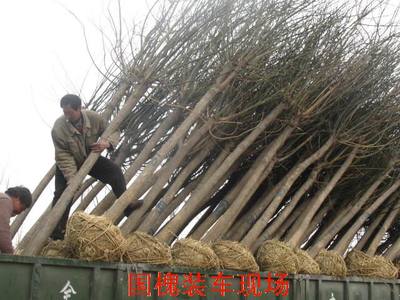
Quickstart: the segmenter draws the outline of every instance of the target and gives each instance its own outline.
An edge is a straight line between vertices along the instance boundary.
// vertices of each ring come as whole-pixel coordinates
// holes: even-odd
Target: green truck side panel
[[[180,299],[208,299],[215,300],[223,298],[231,300],[241,299],[252,300],[256,299],[275,300],[281,299],[292,300],[400,300],[400,280],[386,280],[351,277],[342,279],[326,276],[294,275],[287,278],[290,285],[288,297],[276,296],[272,293],[264,294],[260,297],[252,296],[247,297],[230,293],[223,297],[216,293],[211,291],[213,281],[211,277],[217,273],[198,269],[168,268],[139,264],[134,265],[91,262],[75,260],[0,255],[0,300],[53,300],[64,299],[64,294],[60,292],[69,281],[76,294],[71,293],[68,299],[73,300],[128,300],[137,299],[141,300]],[[154,288],[158,272],[171,272],[179,275],[180,284],[183,280],[183,274],[200,272],[205,275],[205,281],[207,297],[181,295],[177,297],[158,297],[156,291],[152,289],[152,297],[128,297],[128,275],[130,273],[151,273],[151,287]],[[229,289],[240,290],[240,279],[234,279]],[[238,275],[238,272],[224,270],[223,275]],[[267,289],[267,283],[263,279],[261,289]],[[267,278],[268,273],[262,271],[261,278]]]

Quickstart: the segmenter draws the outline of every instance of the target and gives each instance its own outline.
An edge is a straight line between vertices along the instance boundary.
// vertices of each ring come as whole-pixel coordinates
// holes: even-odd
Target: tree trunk
[[[228,194],[224,199],[220,201],[215,210],[213,210],[206,220],[195,230],[191,236],[191,238],[199,240],[224,213],[231,204],[235,199],[239,193],[244,187],[248,183],[251,176],[252,169],[250,168],[247,172],[245,176],[235,186]],[[275,160],[270,163],[261,177],[257,180],[253,186],[252,195],[256,190],[262,183],[271,171],[274,165]],[[256,160],[256,164],[259,163],[259,159],[261,156]]]
[[[316,167],[311,173],[308,178],[296,192],[288,204],[277,218],[273,221],[271,225],[269,225],[259,237],[256,242],[258,246],[263,242],[267,240],[272,238],[274,233],[286,222],[288,218],[295,208],[305,193],[309,190],[316,180],[318,175],[320,171],[320,167]]]
[[[376,209],[385,202],[387,198],[391,196],[400,186],[400,180],[396,180],[394,184],[384,193],[373,202],[358,218],[351,227],[341,239],[339,243],[333,249],[340,254],[344,254],[347,249],[349,244],[359,229]]]
[[[199,117],[209,103],[209,102],[213,100],[216,95],[224,90],[235,76],[237,71],[233,69],[230,73],[221,75],[217,81],[197,103],[189,115],[174,132],[172,136],[168,139],[157,153],[152,157],[150,162],[136,180],[118,200],[103,214],[112,221],[116,221],[133,199],[138,199],[140,188],[153,174],[156,169],[162,162],[170,151],[176,146],[177,142],[185,136],[192,125]]]
[[[167,206],[167,207],[162,213],[159,219],[161,219],[164,221],[167,217],[170,218],[174,217],[176,214],[175,212],[172,216],[170,211],[170,213],[168,213],[173,207],[177,208],[180,204],[180,203],[190,201],[190,197],[187,199],[184,198],[182,201],[178,201],[179,196],[182,192]],[[194,188],[189,192],[191,192],[206,178],[215,171],[218,166],[216,165],[218,164],[213,164],[207,172],[194,180],[196,181]],[[206,196],[207,199],[210,199],[212,195],[216,193],[219,189],[226,179],[223,177],[215,184],[213,188],[209,190]],[[207,205],[208,206],[211,205],[215,202],[217,202],[213,198],[208,202],[211,202],[211,204],[208,203],[204,205],[205,207],[200,207],[199,210],[204,210]],[[227,174],[227,178],[231,172],[233,172],[234,168],[232,168]],[[186,188],[182,191],[185,192]]]
[[[32,239],[41,229],[41,225],[40,225],[44,220],[50,216],[52,207],[52,204],[50,203],[47,208],[43,211],[42,215],[36,220],[35,224],[31,226],[31,227],[20,242],[19,242],[17,247],[19,250],[27,248],[26,247],[26,245],[28,245]],[[75,203],[79,198],[85,191],[95,180],[94,178],[89,178],[84,182],[82,186],[75,194],[73,198],[72,203]]]
[[[281,179],[278,184],[276,184],[272,190],[268,190],[261,196],[259,201],[244,215],[241,218],[241,219],[234,224],[225,237],[231,240],[241,240],[248,232],[252,228],[254,223],[259,219],[261,215],[267,208],[275,197],[280,195],[282,186],[286,183],[288,179],[292,180],[292,177],[290,176]],[[301,167],[301,164],[294,166],[288,174],[293,174],[300,171],[297,167]],[[329,146],[331,141],[330,139],[326,142],[325,146]],[[325,152],[325,147],[322,148],[321,152]],[[307,165],[307,159],[304,164]],[[319,156],[321,153],[317,153]],[[300,196],[298,200],[302,197]]]
[[[10,230],[12,238],[13,238],[23,223],[33,206],[40,196],[43,191],[47,186],[54,176],[56,168],[56,167],[57,166],[53,165],[34,190],[32,194],[32,205],[20,214],[17,216],[15,218],[11,225]]]
[[[191,136],[188,138],[187,142],[180,146],[179,147],[176,152],[170,160],[162,167],[163,171],[163,176],[159,176],[155,183],[152,186],[149,192],[145,197],[143,201],[143,205],[138,209],[132,212],[131,214],[121,227],[122,233],[127,234],[136,228],[140,225],[140,221],[147,211],[153,207],[155,203],[160,192],[168,181],[171,175],[180,165],[187,155],[192,149],[208,131],[212,123],[213,122],[209,121],[197,130],[193,131]],[[210,145],[205,147],[206,153],[202,152],[203,158],[205,157],[207,153],[210,149]]]
[[[302,202],[293,212],[282,226],[278,228],[278,230],[274,233],[275,234],[268,239],[271,239],[282,240],[284,236],[287,231],[293,224],[298,217],[303,213],[307,206],[307,202]],[[265,241],[259,238],[256,242],[253,243],[250,247],[252,253],[255,253],[260,246],[260,245]]]
[[[374,235],[378,232],[378,227],[379,227],[383,224],[383,220],[387,217],[387,214],[382,214],[378,216],[373,220],[373,221],[366,229],[366,231],[358,242],[354,248],[355,249],[362,251],[364,251],[370,243],[370,241]]]
[[[271,164],[276,155],[277,151],[282,147],[296,127],[296,123],[295,125],[286,127],[280,135],[261,153],[262,157],[261,162],[256,164],[254,169],[252,172],[248,182],[241,190],[237,197],[227,210],[217,221],[211,230],[207,232],[203,238],[204,241],[213,241],[219,239],[233,224],[240,213],[255,191],[253,187],[254,184],[260,176],[268,176],[262,173],[267,170],[272,170],[272,168],[268,168],[268,165]]]
[[[51,202],[45,210],[44,210],[42,214],[35,223],[28,231],[23,238],[18,244],[17,249],[22,250],[20,249],[25,249],[27,245],[31,242],[32,238],[35,237],[37,233],[41,230],[41,223],[50,216],[52,207],[52,206]],[[83,185],[79,190],[79,191],[75,193],[72,203],[75,203],[83,192],[95,181],[93,178],[89,178],[89,179],[85,181]]]
[[[273,198],[278,192],[284,181],[282,178],[272,189],[267,189],[261,196],[257,201],[254,206],[250,208],[248,212],[247,212],[238,220],[236,222],[231,228],[228,233],[223,238],[230,240],[240,241],[243,237],[257,220],[257,216],[261,215],[263,211],[262,209],[268,206],[271,202]]]
[[[156,220],[162,218],[165,214],[164,207],[168,207],[176,202],[176,198],[162,198],[152,210],[150,213],[149,218],[146,223],[147,225],[148,223],[153,224],[153,223],[157,224]],[[200,181],[196,183],[196,188],[202,183],[207,180],[209,176],[217,170],[228,155],[227,149],[224,149],[218,156],[211,165],[205,173],[201,175],[201,179],[196,177],[196,181],[200,180]],[[210,186],[206,196],[207,198],[213,194],[215,189],[219,187],[223,182],[217,182],[214,187]],[[159,226],[152,225],[148,232],[151,233],[156,232]],[[148,220],[155,220],[151,222]]]
[[[17,247],[17,252],[19,253],[23,253],[24,249],[26,249],[27,245],[29,245],[34,238],[38,231],[40,231],[42,224],[46,218],[49,218],[51,213],[52,205],[50,204],[44,211],[42,214],[35,223],[31,227],[18,244]]]
[[[388,259],[393,260],[400,255],[400,238],[398,238],[394,244],[384,253],[384,256]]]
[[[359,149],[356,146],[348,156],[344,162],[332,178],[328,183],[311,201],[312,204],[304,215],[302,215],[302,220],[300,225],[292,236],[289,236],[289,242],[294,246],[299,246],[303,234],[302,230],[311,222],[313,217],[327,197],[352,163]]]
[[[157,205],[165,207],[166,202],[170,203],[181,188],[187,179],[201,164],[209,153],[209,148],[205,148],[193,158],[189,162],[184,168],[184,169],[180,171],[178,176],[171,185],[168,189],[167,193],[158,201],[157,200]],[[156,211],[155,206],[154,208],[152,204],[152,208],[147,216],[143,220],[138,228],[138,231],[146,232],[150,232],[155,222],[159,216]]]
[[[168,181],[170,176],[179,166],[186,156],[191,147],[192,146],[188,146],[185,150],[185,146],[183,146],[182,151],[178,151],[174,157],[162,168],[169,172],[168,176],[164,176],[159,178],[156,182],[151,188],[149,193],[145,197],[143,200],[143,205],[138,209],[133,212],[122,226],[121,229],[123,233],[127,234],[131,232],[140,226],[150,226],[151,228],[151,223],[144,222],[139,220],[147,219],[148,215],[145,215],[150,212],[156,203],[159,198],[164,198],[166,194],[159,197],[158,196],[163,187]],[[209,153],[212,144],[202,150],[197,157],[192,158],[197,165],[201,163]],[[178,178],[177,184],[173,187],[175,191],[172,197],[173,197],[187,178],[187,173],[180,177],[178,173],[176,180]],[[173,191],[168,194],[170,195]],[[186,176],[184,179],[183,176]]]
[[[284,222],[282,226],[274,233],[273,233],[271,237],[272,239],[287,240],[288,232],[289,234],[288,230],[293,227],[295,223],[305,211],[306,211],[309,204],[310,199],[305,199],[302,203],[298,205],[289,217],[286,222]]]
[[[200,240],[197,238],[193,237],[193,234],[196,230],[197,232],[198,227],[204,223],[208,218],[212,212],[218,204],[218,202],[215,202],[206,207],[206,211],[203,214],[198,221],[189,232],[186,238],[192,238],[190,239]]]
[[[383,239],[386,232],[394,221],[400,212],[400,207],[395,208],[393,207],[391,208],[393,209],[386,214],[382,213],[380,217],[376,218],[378,220],[384,220],[382,225],[380,221],[379,224],[380,226],[375,228],[379,228],[379,230],[373,236],[373,238],[369,244],[366,253],[370,255],[375,255],[376,252],[379,245]],[[375,227],[370,230],[371,226],[368,227],[368,232],[374,232]],[[367,236],[367,233],[363,235]]]
[[[164,135],[167,130],[171,128],[177,121],[180,115],[179,111],[175,110],[166,117],[148,140],[143,148],[130,166],[126,170],[124,174],[125,181],[128,183],[136,174],[151,155],[153,150],[160,141]],[[104,213],[112,204],[115,200],[115,195],[110,191],[99,204],[92,210],[92,214],[100,215]],[[89,202],[97,195],[91,194],[93,195],[87,195],[88,199],[84,199],[83,202]]]
[[[338,216],[334,222],[324,230],[321,234],[321,238],[308,250],[310,255],[314,256],[318,254],[320,250],[325,248],[326,246],[333,238],[338,232],[342,228],[350,221],[373,194],[379,186],[388,175],[392,169],[391,167],[377,178],[373,183],[355,204],[350,207],[348,211],[344,211],[340,214]]]
[[[126,93],[129,88],[130,88],[130,84],[126,81],[122,81],[116,92],[113,96],[111,100],[108,104],[105,109],[101,114],[104,119],[108,121],[109,121],[113,113],[113,112],[118,105],[121,100]]]
[[[202,204],[197,206],[191,213],[191,216],[185,220],[181,228],[175,234],[170,236],[166,241],[169,245],[173,241],[176,236],[178,236],[180,231],[184,230],[185,226],[192,221],[193,218],[207,206],[209,205],[210,201],[213,201],[213,195],[218,192],[221,187],[231,175],[234,171],[238,164],[236,161],[220,179],[212,185],[209,185],[208,188],[203,195]],[[198,187],[207,182],[211,175],[215,173],[220,167],[223,163],[223,158],[227,157],[228,153],[224,153],[222,152],[207,171],[202,178],[201,182],[199,183]],[[182,210],[193,201],[193,195],[197,190],[196,188],[191,195],[188,200],[186,200]],[[181,213],[179,210],[179,212],[173,216],[175,217]],[[165,228],[159,231],[157,235],[165,229]]]
[[[190,201],[182,210],[159,234],[159,239],[166,241],[171,239],[181,228],[186,222],[186,221],[198,207],[202,206],[207,199],[204,199],[204,194],[208,192],[209,186],[213,186],[229,169],[257,138],[279,115],[285,108],[285,104],[281,103],[275,109],[271,111],[265,119],[261,122],[258,125],[235,149],[225,160],[218,170],[211,175],[206,182],[199,185],[199,186],[193,194]]]
[[[158,217],[151,225],[152,227],[146,232],[152,235],[156,234],[162,225],[169,217],[185,200],[190,195],[200,182],[201,178],[196,178],[187,185],[185,187],[180,193],[173,198],[167,206],[160,208],[161,212]],[[138,231],[144,231],[139,228]],[[145,220],[143,223],[145,224]]]
[[[288,192],[295,182],[304,171],[312,164],[318,160],[330,149],[334,142],[334,138],[332,135],[319,150],[302,162],[295,165],[291,170],[286,176],[286,179],[280,188],[279,192],[275,195],[272,201],[255,224],[254,225],[242,241],[243,244],[249,246],[256,240],[265,228],[273,215],[274,215],[279,206]]]
[[[311,235],[317,228],[320,223],[326,218],[329,211],[332,207],[331,203],[327,203],[321,207],[313,218],[312,221],[305,229],[302,236],[300,245],[308,241]],[[319,232],[315,232],[316,235]]]

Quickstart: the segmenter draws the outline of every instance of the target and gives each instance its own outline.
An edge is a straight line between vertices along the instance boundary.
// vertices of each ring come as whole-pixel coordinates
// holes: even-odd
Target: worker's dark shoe
[[[125,207],[124,214],[127,218],[133,211],[137,209],[143,205],[143,201],[136,201],[132,203],[126,208]]]

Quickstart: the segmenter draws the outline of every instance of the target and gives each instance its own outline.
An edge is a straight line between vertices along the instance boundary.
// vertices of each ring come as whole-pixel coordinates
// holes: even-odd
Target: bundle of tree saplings
[[[128,187],[125,193],[117,199],[102,183],[85,178],[99,155],[91,152],[55,206],[48,206],[20,242],[18,248],[24,255],[38,255],[69,204],[74,203],[75,217],[81,212],[103,217],[104,222],[90,225],[87,217],[76,223],[68,237],[73,243],[93,243],[99,229],[109,238],[103,242],[115,248],[106,252],[95,245],[87,256],[82,252],[81,256],[121,260],[123,244],[129,237],[131,249],[126,257],[129,262],[137,262],[135,255],[149,262],[157,262],[157,254],[163,254],[162,263],[173,261],[180,265],[195,266],[208,262],[210,268],[222,265],[233,269],[256,270],[250,254],[255,255],[262,270],[273,270],[277,261],[284,259],[286,265],[278,267],[289,272],[321,273],[342,276],[346,274],[345,254],[352,248],[393,260],[400,256],[399,149],[399,81],[400,44],[396,24],[381,26],[382,20],[376,21],[382,6],[357,2],[338,7],[325,0],[286,0],[278,1],[254,0],[178,1],[154,7],[140,30],[124,33],[125,41],[117,40],[110,54],[115,64],[104,72],[104,80],[85,105],[99,112],[111,122],[101,137],[106,138],[118,129],[122,133],[120,142],[111,157],[123,170]],[[33,194],[35,205],[41,205],[42,192],[54,176],[54,165],[39,183]],[[125,218],[123,213],[128,204],[138,200],[144,204]],[[27,212],[16,218],[11,227],[15,235],[27,217]],[[138,240],[145,244],[148,250],[138,254]],[[233,263],[240,257],[245,258],[242,266]],[[170,255],[167,245],[173,247]]]

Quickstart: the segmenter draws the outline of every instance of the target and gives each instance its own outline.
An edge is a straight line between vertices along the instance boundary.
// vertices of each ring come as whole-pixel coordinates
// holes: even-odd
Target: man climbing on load
[[[13,254],[14,250],[12,243],[10,228],[10,220],[12,217],[21,213],[26,209],[30,207],[32,202],[32,197],[30,191],[26,188],[22,186],[15,186],[17,187],[12,187],[6,190],[5,193],[0,193],[0,253]]]
[[[60,105],[63,110],[64,115],[57,119],[52,130],[52,138],[55,149],[56,170],[55,177],[55,190],[52,205],[54,206],[91,151],[99,153],[106,149],[110,151],[114,150],[119,142],[120,134],[118,131],[114,133],[106,140],[100,138],[107,125],[106,121],[96,112],[82,109],[82,100],[76,95],[68,94],[61,98]],[[121,168],[108,158],[100,156],[88,174],[106,184],[110,185],[114,194],[118,198],[126,191],[126,183]],[[70,203],[60,221],[50,237],[55,240],[64,238],[65,229],[72,203]],[[141,204],[141,201],[136,201],[129,206],[124,211],[125,216],[129,216],[131,212]]]

